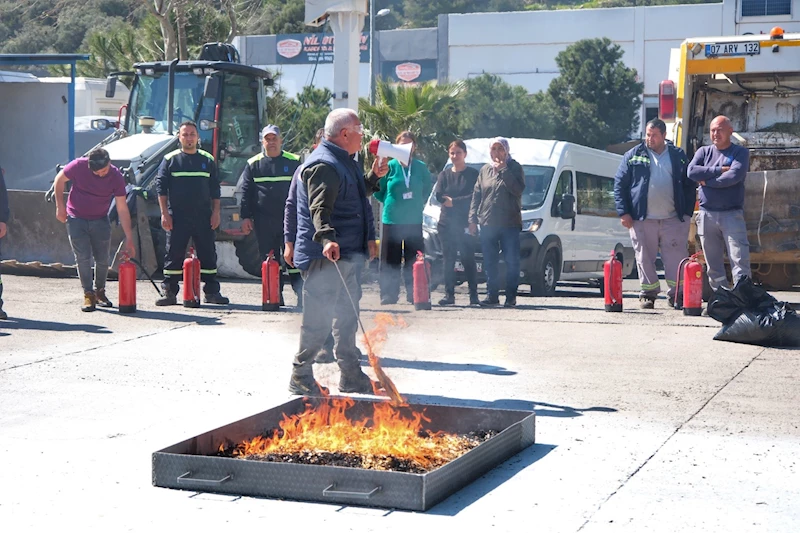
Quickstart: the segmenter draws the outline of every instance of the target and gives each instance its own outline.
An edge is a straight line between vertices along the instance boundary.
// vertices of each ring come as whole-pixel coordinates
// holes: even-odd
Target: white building
[[[410,72],[419,76],[409,81],[453,81],[491,73],[512,84],[524,86],[530,93],[545,90],[558,73],[555,59],[558,53],[579,40],[606,37],[620,45],[624,53],[623,60],[629,67],[635,68],[644,87],[640,126],[657,114],[658,82],[667,79],[671,48],[677,48],[685,38],[767,33],[778,24],[787,32],[800,32],[800,0],[724,0],[719,3],[598,9],[440,15],[437,28],[375,32],[376,50],[370,50],[374,74],[408,80],[403,74]],[[244,62],[280,73],[279,82],[291,97],[313,81],[314,86],[333,88],[333,69],[330,63],[309,60],[315,56],[307,55],[302,63],[295,58],[299,49],[289,47],[290,54],[281,49],[281,42],[298,43],[292,36],[247,36],[235,41]],[[359,96],[369,95],[369,59],[365,53],[359,66]],[[292,56],[290,64],[285,56]]]
[[[451,81],[477,76],[485,72],[497,75],[509,83],[522,86],[532,93],[545,90],[558,73],[555,56],[570,45],[581,39],[606,37],[622,47],[625,64],[636,69],[640,80],[644,83],[642,125],[657,113],[658,83],[668,77],[670,49],[677,48],[685,38],[767,33],[777,24],[787,32],[800,32],[800,0],[723,0],[722,3],[599,9],[452,15],[439,17],[439,31],[446,31],[448,44],[445,54],[439,53],[440,73],[446,72],[444,79]]]

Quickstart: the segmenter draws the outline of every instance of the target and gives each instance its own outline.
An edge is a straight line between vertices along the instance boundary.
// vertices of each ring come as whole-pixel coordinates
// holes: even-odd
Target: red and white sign
[[[398,79],[408,82],[410,82],[418,78],[422,72],[422,68],[420,64],[411,62],[407,62],[397,65],[395,68],[395,72]]]
[[[302,52],[303,48],[303,44],[301,41],[293,39],[285,39],[277,42],[277,53],[282,56],[288,58],[292,58],[298,56]]]

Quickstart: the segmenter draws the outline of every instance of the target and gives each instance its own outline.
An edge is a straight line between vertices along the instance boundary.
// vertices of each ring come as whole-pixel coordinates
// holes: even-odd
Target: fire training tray
[[[415,411],[424,410],[431,422],[423,422],[423,429],[461,434],[482,430],[494,430],[500,433],[439,468],[422,474],[343,467],[271,462],[214,456],[222,443],[239,443],[253,438],[272,428],[277,428],[283,417],[301,413],[305,410],[304,400],[317,404],[330,400],[297,398],[279,406],[165,448],[153,454],[153,485],[159,487],[226,494],[420,511],[425,511],[535,442],[535,414],[529,411],[413,404],[407,407]],[[355,405],[346,412],[353,420],[371,416],[376,401],[355,399]]]

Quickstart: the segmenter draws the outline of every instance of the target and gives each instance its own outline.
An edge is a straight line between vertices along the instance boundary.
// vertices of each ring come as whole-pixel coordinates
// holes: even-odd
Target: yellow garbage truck
[[[784,290],[800,284],[800,33],[789,34],[777,27],[768,35],[745,35],[688,39],[672,51],[669,79],[661,82],[659,93],[659,115],[668,123],[668,138],[686,151],[690,158],[700,146],[711,144],[708,125],[716,115],[730,117],[735,131],[733,141],[750,149],[750,168],[746,180],[745,215],[750,246],[753,278],[771,289]],[[693,223],[689,247],[700,249]]]

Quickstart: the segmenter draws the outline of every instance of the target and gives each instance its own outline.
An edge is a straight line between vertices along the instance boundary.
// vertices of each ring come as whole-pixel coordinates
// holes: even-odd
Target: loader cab
[[[266,123],[265,110],[265,86],[270,80],[269,72],[260,69],[235,63],[208,61],[169,62],[140,63],[135,65],[133,73],[116,73],[117,75],[133,74],[131,93],[124,120],[125,130],[129,136],[139,134],[176,134],[180,123],[190,120],[197,124],[201,148],[214,155],[223,187],[234,187],[248,159],[260,151],[259,132],[262,125]],[[112,74],[106,87],[113,92],[116,76]]]

